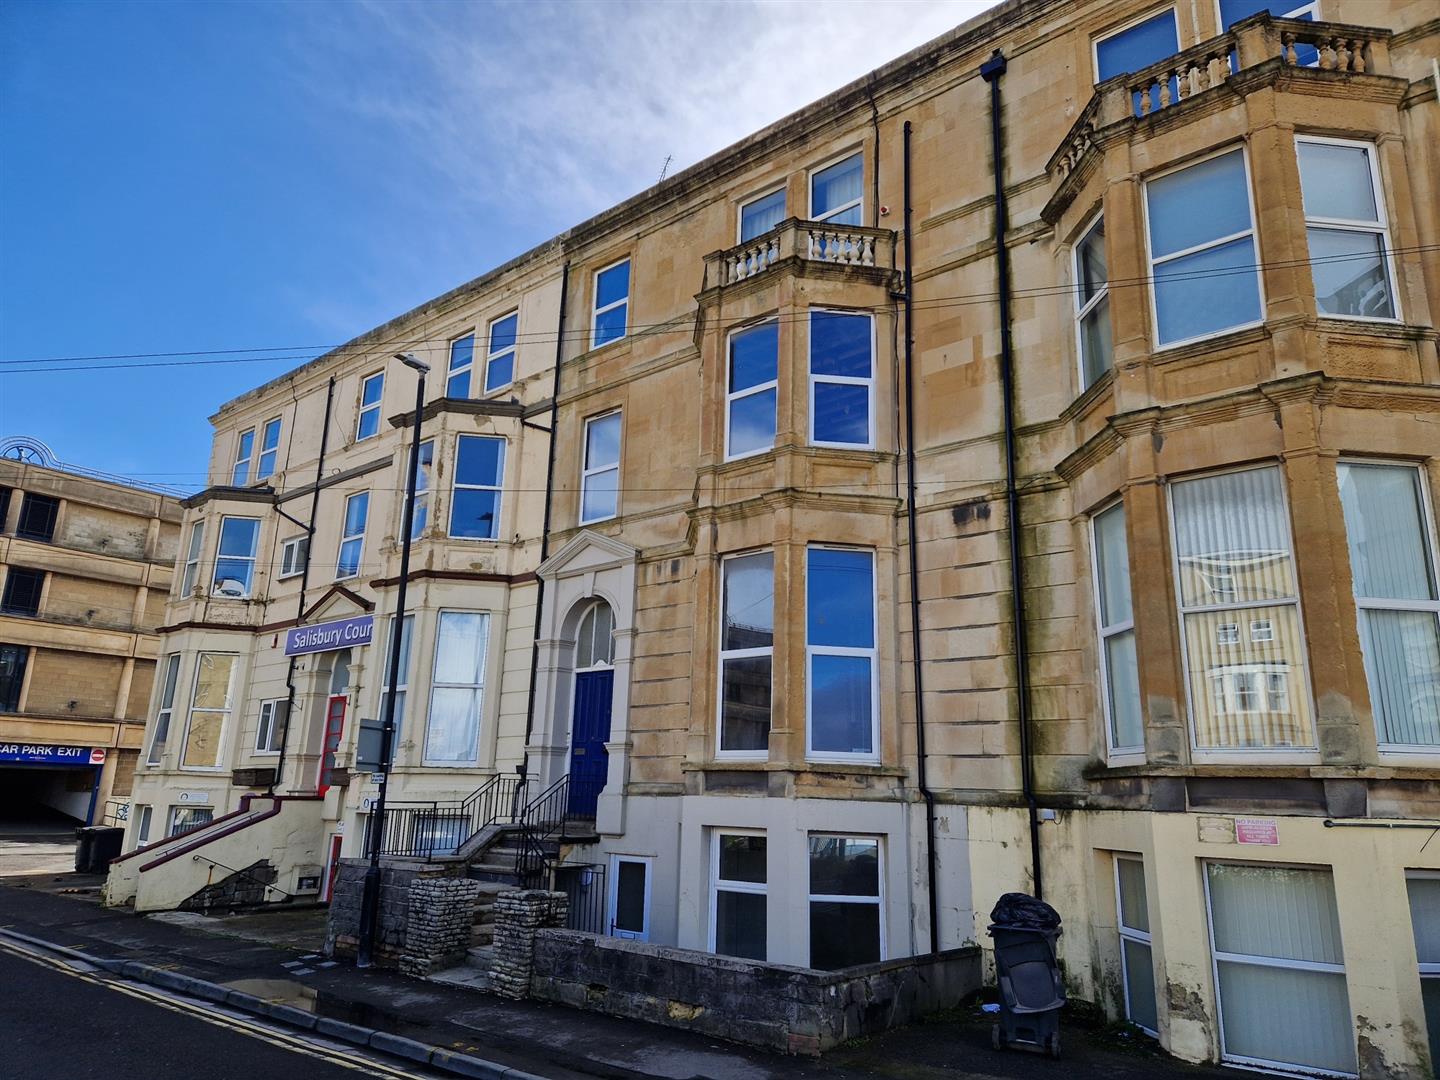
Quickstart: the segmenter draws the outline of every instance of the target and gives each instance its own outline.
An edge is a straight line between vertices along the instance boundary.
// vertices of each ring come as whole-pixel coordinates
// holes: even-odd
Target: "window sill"
[[[1266,339],[1270,335],[1264,320],[1232,326],[1206,335],[1164,344],[1152,343],[1152,356],[1157,360],[1169,360],[1213,353],[1219,344],[1241,344]]]

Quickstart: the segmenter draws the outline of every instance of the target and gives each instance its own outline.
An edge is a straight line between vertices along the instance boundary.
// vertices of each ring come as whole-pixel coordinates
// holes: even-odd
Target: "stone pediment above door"
[[[555,580],[600,572],[625,566],[633,566],[638,560],[639,550],[618,540],[590,530],[583,530],[543,562],[537,570],[538,575],[545,580]]]
[[[375,604],[357,593],[339,584],[333,584],[322,596],[306,609],[299,622],[304,624],[373,613]]]

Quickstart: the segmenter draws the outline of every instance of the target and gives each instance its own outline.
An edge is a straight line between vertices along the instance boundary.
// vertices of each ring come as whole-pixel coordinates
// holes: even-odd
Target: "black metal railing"
[[[525,888],[549,888],[552,866],[550,846],[573,836],[593,834],[597,799],[604,786],[604,780],[579,781],[566,774],[526,805],[521,818],[516,871]]]
[[[448,801],[388,803],[386,809],[384,834],[380,843],[380,855],[429,859],[454,855],[472,837],[492,825],[518,824],[527,804],[526,795],[529,778],[518,773],[496,775],[462,801]]]
[[[565,893],[568,899],[567,928],[601,935],[609,933],[608,916],[608,896],[605,883],[605,867],[601,864],[562,864],[554,868],[554,890]]]

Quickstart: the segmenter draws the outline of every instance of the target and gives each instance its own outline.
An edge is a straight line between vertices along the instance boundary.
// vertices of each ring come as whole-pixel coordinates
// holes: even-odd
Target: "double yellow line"
[[[351,1057],[339,1049],[331,1049],[245,1019],[218,1014],[200,1005],[144,987],[124,982],[115,977],[100,977],[74,968],[67,963],[0,937],[0,950],[31,962],[110,991],[121,993],[163,1008],[199,1019],[209,1024],[231,1030],[292,1052],[320,1059],[367,1075],[405,1080],[424,1080],[435,1074],[421,1074],[397,1068],[375,1061]]]

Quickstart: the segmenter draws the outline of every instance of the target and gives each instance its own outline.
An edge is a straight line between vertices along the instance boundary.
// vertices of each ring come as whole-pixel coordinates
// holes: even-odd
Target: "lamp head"
[[[429,365],[419,359],[411,353],[394,354],[403,364],[415,370],[421,374],[428,374],[431,369]]]

